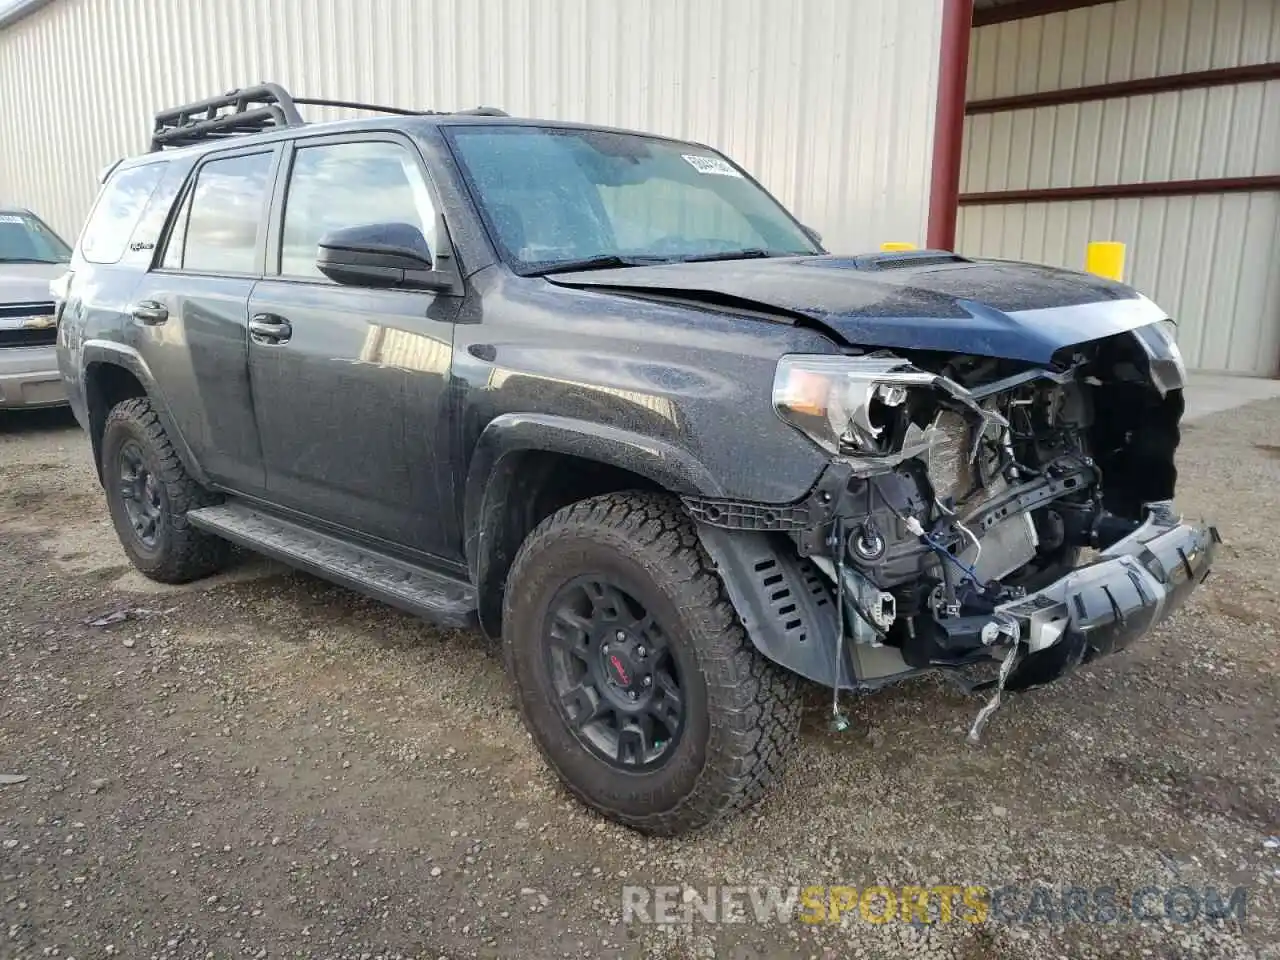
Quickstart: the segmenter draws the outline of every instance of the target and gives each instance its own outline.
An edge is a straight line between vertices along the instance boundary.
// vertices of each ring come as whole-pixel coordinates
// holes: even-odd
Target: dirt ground
[[[782,785],[752,813],[688,840],[651,841],[601,820],[571,801],[542,765],[514,710],[499,659],[480,635],[436,629],[325,583],[249,557],[227,574],[182,589],[161,588],[133,574],[117,545],[82,435],[64,413],[0,419],[0,773],[28,778],[0,788],[0,958],[734,957],[1280,957],[1280,714],[1276,651],[1280,619],[1280,401],[1268,401],[1196,422],[1184,434],[1180,504],[1187,514],[1214,516],[1226,541],[1217,568],[1190,606],[1138,647],[1045,690],[1011,698],[990,724],[982,747],[967,748],[963,735],[981,702],[934,682],[919,682],[851,703],[852,730],[829,732],[826,697],[814,690],[801,744]],[[623,923],[623,885],[876,885],[1114,887],[1123,903],[1135,889],[1155,887],[1144,919],[1092,924],[1022,908],[984,923],[870,923],[853,909],[842,922]],[[1246,919],[1186,919],[1186,891],[1246,889]],[[149,611],[109,627],[85,626],[85,620],[124,607]],[[1183,906],[1167,914],[1161,897],[1182,887]]]

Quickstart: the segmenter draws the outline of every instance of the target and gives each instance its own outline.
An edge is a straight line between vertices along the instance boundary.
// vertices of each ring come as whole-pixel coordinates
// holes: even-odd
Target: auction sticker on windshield
[[[742,174],[722,158],[682,154],[683,158],[699,172],[705,174],[729,176],[741,178]]]

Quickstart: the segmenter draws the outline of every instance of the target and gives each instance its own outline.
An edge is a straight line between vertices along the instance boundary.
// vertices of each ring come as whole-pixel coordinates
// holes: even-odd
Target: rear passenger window
[[[120,260],[141,214],[167,167],[167,161],[123,169],[112,176],[104,188],[85,228],[80,244],[81,255],[90,262],[101,264],[114,264]]]
[[[326,233],[343,227],[392,222],[406,223],[421,229],[429,250],[435,252],[435,215],[422,171],[414,155],[402,145],[380,141],[358,141],[298,148],[293,163],[286,199],[282,233],[280,273],[287,277],[322,278],[316,264],[318,243]]]
[[[209,161],[199,169],[195,185],[184,208],[180,211],[164,255],[164,265],[193,271],[219,273],[249,273],[254,271],[258,242],[258,232],[265,215],[265,202],[273,155],[267,152]]]

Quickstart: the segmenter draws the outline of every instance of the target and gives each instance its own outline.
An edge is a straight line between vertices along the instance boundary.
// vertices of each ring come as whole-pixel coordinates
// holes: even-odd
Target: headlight
[[[64,272],[56,278],[50,281],[49,286],[50,295],[54,298],[55,302],[63,301],[67,298],[72,277],[72,271],[69,270]]]
[[[882,354],[856,357],[789,355],[779,360],[773,388],[773,404],[780,418],[800,430],[830,453],[879,457],[908,453],[902,448],[922,392],[927,392],[930,419],[939,403],[966,410],[980,421],[1008,426],[1000,414],[982,408],[962,386],[946,378],[914,367],[908,361],[890,355]],[[927,447],[930,438],[926,430],[911,446]]]
[[[1176,340],[1176,324],[1170,319],[1136,328],[1133,333],[1147,355],[1151,381],[1163,397],[1171,390],[1184,387],[1186,380],[1186,366]]]
[[[832,453],[884,454],[892,452],[909,420],[909,393],[913,388],[930,387],[938,377],[915,369],[901,358],[881,356],[843,357],[790,355],[780,359],[774,382],[773,403],[778,415]]]

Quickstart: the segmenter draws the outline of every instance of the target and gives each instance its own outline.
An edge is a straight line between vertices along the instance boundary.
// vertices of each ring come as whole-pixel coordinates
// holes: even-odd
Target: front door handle
[[[260,343],[275,344],[287,342],[291,338],[292,332],[291,324],[285,319],[273,314],[261,314],[253,316],[248,324],[249,331],[254,340]]]
[[[145,325],[159,325],[165,323],[170,315],[167,309],[163,304],[153,300],[143,300],[134,305],[131,311],[132,318]]]

